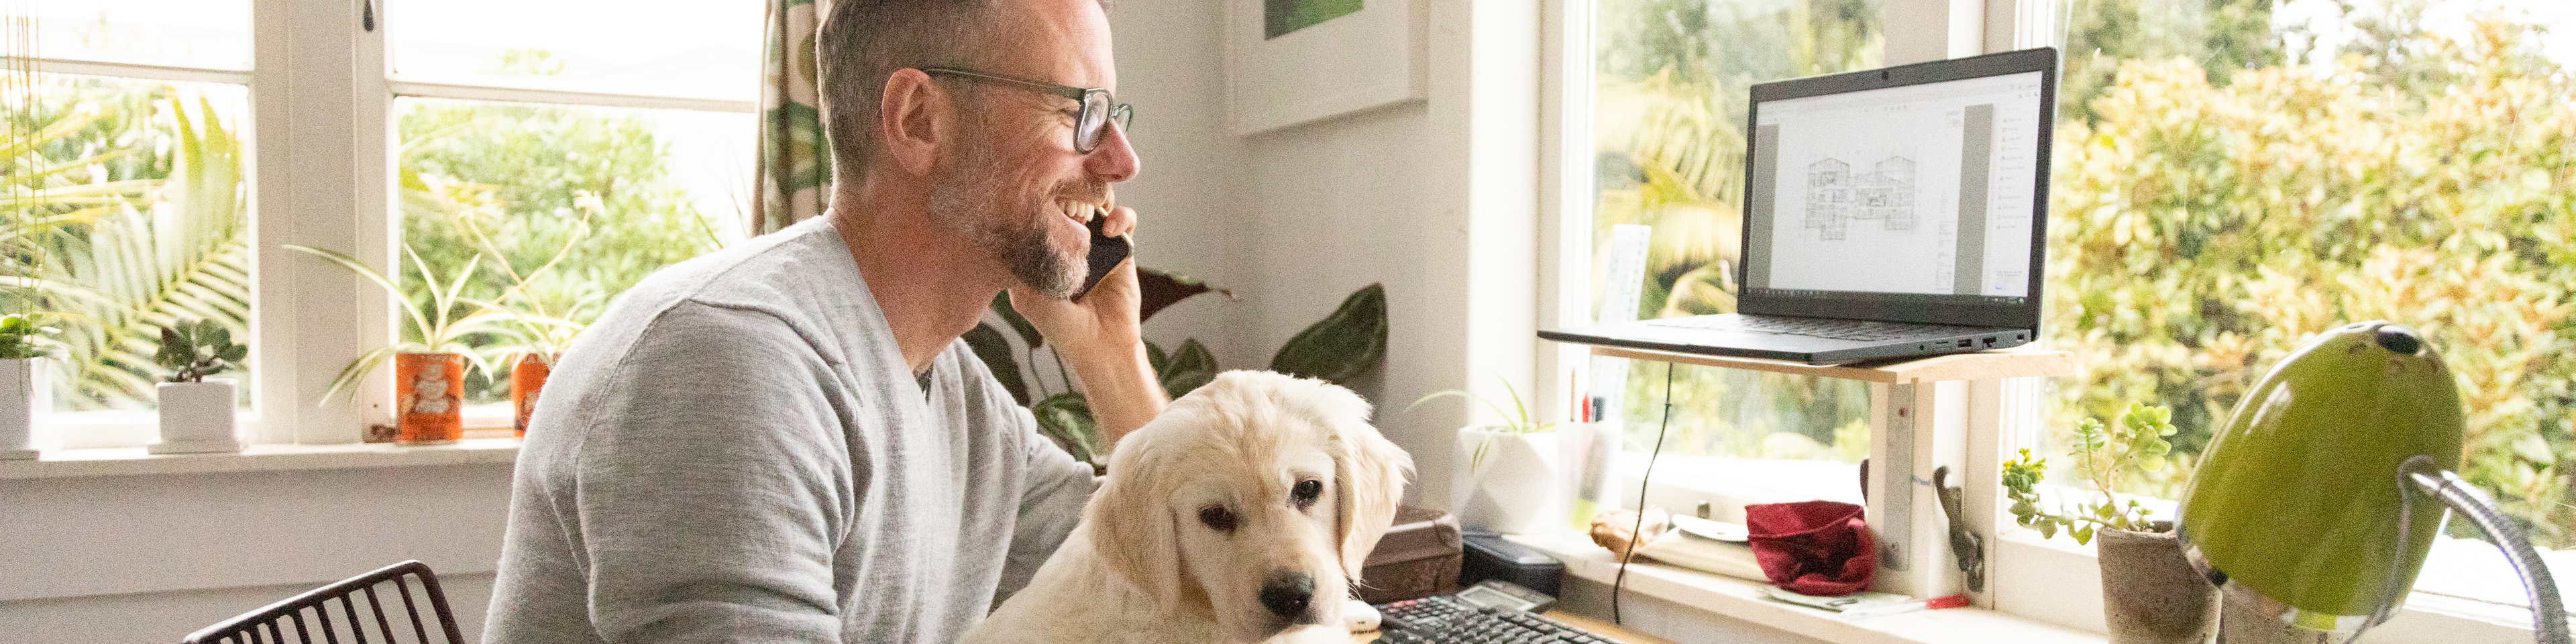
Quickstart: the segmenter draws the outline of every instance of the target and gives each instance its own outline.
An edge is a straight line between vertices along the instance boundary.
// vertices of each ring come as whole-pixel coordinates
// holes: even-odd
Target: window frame
[[[1937,461],[1964,460],[1968,520],[1987,538],[1987,591],[1972,594],[1977,607],[2095,633],[2104,629],[2099,570],[2094,548],[2073,544],[2069,538],[2046,539],[2013,523],[2000,483],[2000,465],[2020,449],[2040,446],[2048,383],[2036,377],[1999,380],[1999,387],[1971,387],[1934,395],[1965,397],[1966,423],[1916,434],[1912,459],[1964,444],[1964,455],[1930,454]],[[1590,323],[1589,296],[1594,191],[1590,115],[1592,7],[1607,0],[1544,0],[1542,45],[1541,220],[1540,317],[1547,329]],[[1881,0],[1882,19],[1886,25],[1946,25],[1937,29],[1886,30],[1884,64],[1895,65],[2061,44],[2063,14],[2072,6],[2060,0]],[[2392,621],[2366,632],[2363,642],[2444,641],[2529,641],[2529,611],[2417,591]],[[1590,354],[1585,347],[1561,344],[1540,353],[1542,373],[1567,373]],[[1671,510],[1671,499],[1712,497],[1712,490],[1690,488],[1678,480],[1653,485],[1646,494]],[[1547,384],[1556,417],[1568,417],[1566,382]],[[1873,438],[1872,461],[1887,458],[1885,441]],[[1938,513],[1917,513],[1916,520],[1940,521]],[[1880,404],[1884,388],[1875,388],[1872,404]]]

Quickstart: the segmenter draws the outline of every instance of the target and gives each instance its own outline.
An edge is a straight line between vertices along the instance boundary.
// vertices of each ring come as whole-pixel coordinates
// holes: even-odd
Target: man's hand
[[[1119,264],[1090,291],[1073,301],[1058,300],[1017,285],[1010,290],[1011,306],[1034,326],[1074,373],[1104,438],[1109,444],[1157,416],[1168,401],[1149,362],[1141,336],[1141,288],[1132,256]],[[1112,208],[1103,227],[1104,234],[1114,237],[1131,236],[1136,226],[1136,214],[1128,207]]]

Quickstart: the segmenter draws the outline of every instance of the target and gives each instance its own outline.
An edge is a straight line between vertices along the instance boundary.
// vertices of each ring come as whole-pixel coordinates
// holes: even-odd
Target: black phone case
[[[1132,245],[1126,237],[1108,237],[1103,232],[1106,222],[1106,214],[1094,217],[1087,225],[1090,232],[1090,248],[1087,260],[1088,272],[1074,299],[1078,300],[1085,295],[1113,269],[1132,253]]]

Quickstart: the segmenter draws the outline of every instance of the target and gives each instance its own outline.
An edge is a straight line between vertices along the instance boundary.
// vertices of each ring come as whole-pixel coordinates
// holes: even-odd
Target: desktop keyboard
[[[1394,644],[1620,644],[1614,640],[1539,615],[1511,609],[1472,606],[1452,597],[1443,595],[1378,605],[1383,633],[1377,642]]]
[[[1648,321],[1652,325],[1684,328],[1746,331],[1859,341],[1870,341],[1941,334],[1947,331],[1968,332],[1966,328],[1918,324],[1818,318],[1767,318],[1706,315]]]

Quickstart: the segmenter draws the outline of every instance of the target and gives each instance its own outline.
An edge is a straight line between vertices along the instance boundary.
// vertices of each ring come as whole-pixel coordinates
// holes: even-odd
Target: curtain
[[[814,43],[822,19],[828,13],[831,0],[767,0],[760,124],[755,174],[758,192],[746,230],[752,235],[765,234],[822,213],[831,195],[831,153],[821,126]]]

